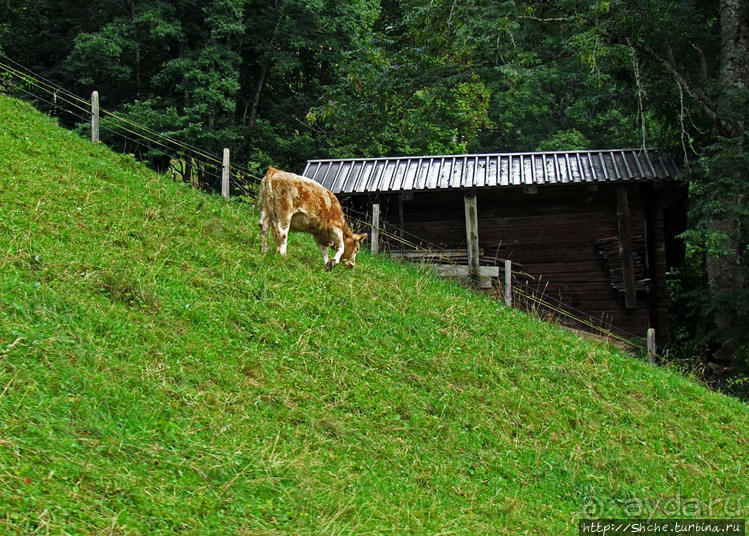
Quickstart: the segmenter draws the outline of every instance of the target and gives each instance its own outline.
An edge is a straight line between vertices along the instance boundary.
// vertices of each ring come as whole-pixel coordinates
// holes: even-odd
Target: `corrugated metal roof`
[[[680,170],[669,155],[640,149],[479,154],[351,159],[308,160],[303,174],[336,193],[367,193],[409,190],[431,190],[595,182],[653,180],[675,177]]]

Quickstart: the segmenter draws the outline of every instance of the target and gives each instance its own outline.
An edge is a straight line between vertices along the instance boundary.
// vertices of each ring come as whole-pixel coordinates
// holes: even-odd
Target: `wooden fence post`
[[[98,91],[93,91],[91,95],[91,140],[94,144],[100,141],[99,133],[99,98]]]
[[[230,172],[230,152],[229,148],[223,148],[223,157],[221,183],[221,192],[223,197],[228,200],[230,195],[230,186],[229,182]]]
[[[655,329],[650,327],[647,331],[647,339],[648,359],[650,363],[656,363],[656,350]]]
[[[378,254],[379,250],[379,227],[380,205],[376,203],[372,205],[372,218],[370,236],[370,249],[372,254]]]
[[[505,260],[504,267],[504,298],[506,306],[512,306],[512,295],[511,291],[512,279],[512,264],[511,260]]]

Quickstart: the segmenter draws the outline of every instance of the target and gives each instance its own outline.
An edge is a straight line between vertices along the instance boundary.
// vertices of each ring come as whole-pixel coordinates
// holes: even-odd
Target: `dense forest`
[[[749,191],[746,133],[749,36],[749,8],[746,0],[562,0],[558,1],[414,0],[174,0],[104,0],[91,4],[69,0],[0,0],[0,53],[83,96],[98,89],[103,107],[120,113],[139,123],[217,154],[230,146],[234,159],[259,173],[267,164],[298,171],[308,158],[647,146],[667,149],[682,162],[690,190],[690,225],[685,235],[688,259],[673,277],[680,354],[734,369],[749,369],[749,294],[747,290]]]

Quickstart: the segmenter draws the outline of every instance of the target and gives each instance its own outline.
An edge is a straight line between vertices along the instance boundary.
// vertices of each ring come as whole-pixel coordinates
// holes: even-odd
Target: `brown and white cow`
[[[272,228],[278,252],[285,256],[289,231],[304,232],[313,235],[320,251],[327,269],[331,271],[340,260],[347,268],[353,268],[360,244],[368,235],[353,233],[346,222],[340,203],[334,194],[313,180],[270,167],[261,182],[259,198],[260,216],[259,224],[262,236],[261,253],[268,252],[268,233]],[[330,247],[336,249],[333,258],[329,260],[328,251]]]

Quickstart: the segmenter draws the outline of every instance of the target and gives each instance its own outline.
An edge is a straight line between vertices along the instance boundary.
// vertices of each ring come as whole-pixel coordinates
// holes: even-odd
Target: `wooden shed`
[[[670,156],[650,150],[608,150],[401,157],[388,158],[309,160],[303,174],[335,192],[344,206],[368,214],[375,203],[380,206],[381,221],[392,224],[410,243],[459,255],[464,250],[463,263],[475,274],[485,266],[501,266],[507,258],[521,268],[534,290],[630,333],[643,337],[648,327],[655,327],[662,342],[667,337],[669,296],[666,281],[668,270],[683,257],[683,248],[677,237],[686,224],[686,188],[674,179],[680,170]],[[399,241],[391,241],[391,251],[405,248]]]

